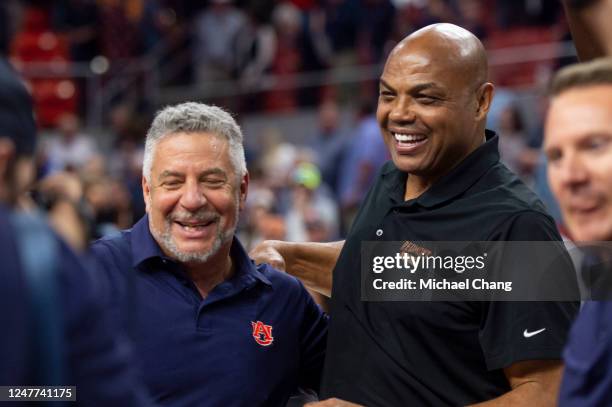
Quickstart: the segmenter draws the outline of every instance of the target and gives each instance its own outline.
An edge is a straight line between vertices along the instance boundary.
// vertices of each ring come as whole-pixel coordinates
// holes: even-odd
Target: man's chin
[[[176,254],[183,258],[191,258],[195,259],[205,257],[207,258],[211,256],[213,251],[219,251],[217,250],[213,250],[214,248],[210,246],[203,247],[181,246],[179,245],[176,250]]]
[[[612,239],[612,222],[606,222],[608,215],[606,214],[599,213],[598,216],[571,217],[571,214],[565,216],[567,229],[569,230],[572,241],[581,242],[608,241]]]
[[[414,162],[399,158],[400,159],[393,159],[393,163],[398,170],[405,173],[417,176],[421,176],[424,172],[419,164]]]

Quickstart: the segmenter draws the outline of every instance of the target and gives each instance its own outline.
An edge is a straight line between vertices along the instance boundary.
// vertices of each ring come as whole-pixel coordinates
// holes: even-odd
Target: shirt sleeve
[[[299,384],[301,388],[310,389],[319,391],[320,384],[324,360],[326,346],[328,323],[328,317],[314,301],[310,295],[300,282],[301,289],[305,299],[305,304],[302,323],[300,330],[300,347],[301,351],[300,360],[300,365]]]
[[[481,320],[479,334],[480,344],[489,370],[501,369],[520,361],[560,359],[568,332],[579,308],[579,301],[498,301],[481,303]],[[560,237],[552,220],[544,214],[528,211],[516,216],[498,229],[497,236],[491,240],[510,241],[558,241],[559,259],[564,263],[562,269],[571,271],[572,276],[564,275],[576,283],[571,261],[561,242]],[[550,265],[532,256],[520,256],[520,253],[505,253],[501,256],[512,258],[514,270],[533,274]]]

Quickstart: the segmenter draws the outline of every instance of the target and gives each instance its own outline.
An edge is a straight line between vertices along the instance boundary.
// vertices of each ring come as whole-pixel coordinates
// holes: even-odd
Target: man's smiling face
[[[397,168],[410,174],[425,177],[434,177],[447,172],[484,141],[484,132],[478,132],[479,121],[485,116],[477,110],[482,92],[481,83],[471,78],[465,78],[469,69],[464,69],[448,58],[439,56],[441,51],[433,49],[427,40],[415,40],[397,47],[389,57],[380,80],[380,87],[377,113],[377,117],[385,143]]]
[[[149,180],[143,177],[143,188],[151,233],[166,255],[181,262],[204,262],[217,253],[221,247],[230,245],[237,225],[239,212],[244,203],[248,181],[247,175],[240,180],[230,158],[229,142],[224,138],[213,134],[189,133],[176,133],[161,139],[156,146]]]
[[[602,84],[568,90],[553,98],[546,120],[544,149],[547,155],[549,183],[560,205],[565,223],[574,239],[578,241],[599,241],[612,240],[612,85]]]

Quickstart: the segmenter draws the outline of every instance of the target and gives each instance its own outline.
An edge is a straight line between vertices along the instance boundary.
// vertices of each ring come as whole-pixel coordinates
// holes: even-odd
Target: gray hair
[[[168,106],[157,113],[146,135],[145,148],[143,162],[143,175],[150,183],[151,171],[155,149],[159,141],[170,135],[178,133],[210,133],[218,135],[228,140],[229,146],[230,159],[238,178],[242,178],[246,173],[246,166],[242,131],[231,115],[219,107],[193,102],[188,102],[172,106]]]

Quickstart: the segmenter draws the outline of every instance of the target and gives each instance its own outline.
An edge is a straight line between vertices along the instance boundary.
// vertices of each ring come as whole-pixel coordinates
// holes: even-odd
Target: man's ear
[[[0,137],[0,181],[5,180],[11,164],[13,160],[15,152],[15,146],[12,140],[8,138],[4,137]]]
[[[145,203],[146,212],[148,213],[149,212],[151,196],[151,187],[148,182],[145,176],[143,175],[141,180],[143,195]]]
[[[240,211],[244,210],[248,192],[248,187],[250,178],[247,170],[244,176],[243,176],[241,181],[240,184],[240,188],[239,207]]]
[[[494,87],[492,83],[488,82],[482,84],[477,91],[477,100],[476,121],[481,121],[485,120],[491,105],[494,93]]]

